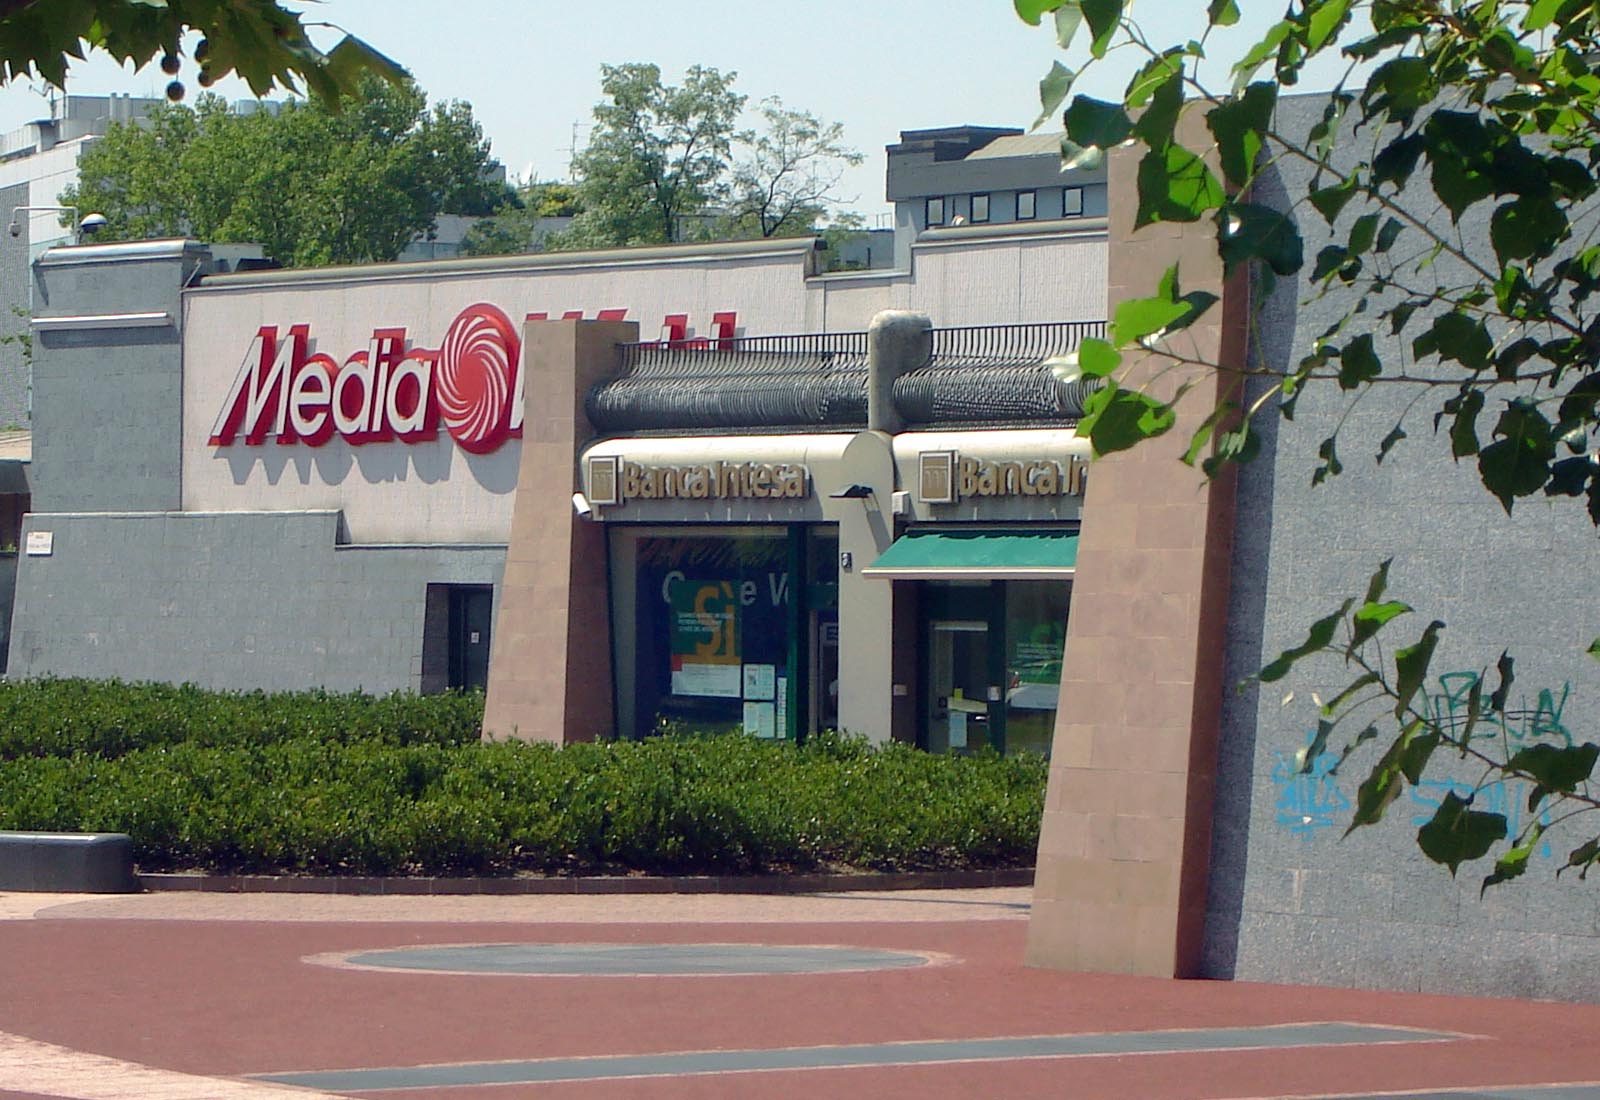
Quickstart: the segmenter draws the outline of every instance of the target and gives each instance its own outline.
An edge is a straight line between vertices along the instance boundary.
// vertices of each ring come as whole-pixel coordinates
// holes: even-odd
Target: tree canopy
[[[196,106],[163,105],[147,122],[116,125],[81,156],[78,183],[61,194],[61,202],[106,215],[103,240],[189,235],[212,242],[261,242],[269,256],[290,267],[392,260],[418,235],[431,232],[439,213],[486,216],[505,198],[505,187],[492,173],[488,146],[466,103],[432,105],[414,84],[391,84],[368,75],[337,107],[296,101],[239,115],[217,96],[204,95]]]
[[[169,99],[184,96],[182,47],[185,31],[193,30],[202,36],[192,59],[194,79],[202,88],[234,72],[260,97],[279,89],[306,92],[330,104],[355,91],[362,73],[373,73],[395,81],[406,77],[404,69],[356,37],[346,34],[326,53],[311,42],[300,14],[273,0],[0,0],[0,84],[32,72],[61,87],[73,60],[82,60],[88,50],[101,50],[120,62],[140,67],[161,56],[163,70],[175,78],[168,88]]]
[[[690,67],[681,86],[663,85],[658,65],[631,63],[602,67],[602,91],[607,98],[594,109],[595,125],[587,146],[576,158],[573,166],[583,210],[572,227],[572,244],[577,247],[669,243],[684,239],[686,216],[700,213],[716,197],[726,168],[737,121],[746,98],[731,89],[736,75],[700,66]]]
[[[1260,451],[1262,417],[1290,417],[1308,387],[1334,387],[1354,402],[1375,391],[1408,393],[1387,435],[1371,442],[1380,463],[1411,432],[1430,426],[1455,460],[1470,464],[1507,514],[1531,497],[1574,501],[1576,521],[1600,523],[1600,300],[1600,232],[1595,219],[1600,143],[1600,13],[1580,0],[1378,0],[1358,6],[1353,0],[1298,0],[1233,67],[1231,88],[1211,89],[1197,75],[1212,30],[1239,21],[1237,0],[1209,0],[1205,34],[1175,43],[1146,34],[1122,0],[1014,0],[1019,15],[1036,25],[1049,15],[1063,49],[1087,38],[1087,55],[1077,72],[1058,62],[1039,85],[1044,119],[1062,112],[1067,163],[1092,162],[1104,149],[1131,144],[1138,154],[1136,225],[1207,222],[1226,272],[1248,269],[1258,301],[1279,278],[1308,276],[1334,318],[1299,363],[1207,363],[1183,358],[1166,339],[1217,305],[1214,294],[1181,291],[1181,271],[1168,270],[1155,296],[1119,304],[1107,340],[1085,342],[1077,367],[1102,382],[1079,429],[1102,454],[1172,431],[1176,404],[1119,383],[1124,352],[1156,350],[1179,368],[1224,371],[1227,396],[1200,420],[1185,459],[1213,474]],[[1564,865],[1584,873],[1600,859],[1590,781],[1600,748],[1551,740],[1514,748],[1483,734],[1505,713],[1514,673],[1509,652],[1471,688],[1464,723],[1440,721],[1419,694],[1445,623],[1397,639],[1412,608],[1389,595],[1385,562],[1362,593],[1352,595],[1260,673],[1263,683],[1280,680],[1303,659],[1329,654],[1353,670],[1350,683],[1323,693],[1317,732],[1299,758],[1307,772],[1325,750],[1369,761],[1349,828],[1374,824],[1405,790],[1452,756],[1482,767],[1481,787],[1513,777],[1529,786],[1529,811],[1520,830],[1452,791],[1417,835],[1423,853],[1454,871],[1465,861],[1494,855],[1484,889],[1523,874],[1531,853],[1559,827],[1574,841]],[[1339,85],[1323,98],[1320,122],[1299,134],[1277,124],[1280,87],[1296,84],[1309,60],[1335,51],[1368,73],[1363,87]],[[1141,63],[1119,101],[1070,96],[1075,80],[1114,49],[1134,51]],[[1308,168],[1313,184],[1284,210],[1253,193],[1284,162]],[[1321,442],[1313,483],[1341,473],[1341,427]],[[1321,219],[1333,241],[1308,257],[1299,219]],[[1205,112],[1204,142],[1184,143],[1179,118],[1195,107]]]
[[[512,254],[541,250],[549,238],[559,233],[582,209],[573,186],[556,182],[527,182],[517,186],[505,204],[488,217],[476,222],[463,239],[462,252],[467,255],[493,255]]]
[[[744,238],[812,233],[836,208],[836,190],[844,167],[860,163],[862,154],[844,144],[841,124],[824,122],[809,112],[787,108],[775,97],[763,101],[758,110],[764,124],[757,132],[737,129],[747,99],[732,88],[737,75],[698,65],[689,69],[681,85],[663,85],[658,66],[637,63],[602,67],[602,90],[607,98],[595,108],[595,124],[588,145],[573,161],[579,212],[570,230],[554,242],[558,247],[581,248],[670,243],[709,236]]]
[[[787,108],[778,97],[768,97],[759,106],[764,128],[739,135],[744,152],[733,168],[727,236],[765,238],[810,233],[834,211],[837,188],[846,169],[863,163],[864,154],[846,145],[840,122],[825,123],[808,111]]]

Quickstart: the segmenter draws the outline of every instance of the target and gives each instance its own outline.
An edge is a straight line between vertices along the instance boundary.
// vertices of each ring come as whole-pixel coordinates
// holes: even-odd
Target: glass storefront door
[[[974,751],[994,744],[991,735],[988,698],[990,693],[989,674],[991,659],[988,623],[978,621],[932,621],[929,625],[928,727],[927,744],[929,751]]]
[[[1070,581],[930,581],[919,584],[922,701],[919,743],[932,752],[970,752],[988,748],[1007,753],[1026,751],[1049,755],[1058,706],[1064,642],[1070,595]]]

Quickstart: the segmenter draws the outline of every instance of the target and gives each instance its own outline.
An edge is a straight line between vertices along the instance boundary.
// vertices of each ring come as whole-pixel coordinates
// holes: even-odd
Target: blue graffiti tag
[[[1566,747],[1572,744],[1571,736],[1562,723],[1562,716],[1570,691],[1569,682],[1562,685],[1559,696],[1549,688],[1538,691],[1533,707],[1528,706],[1525,694],[1518,699],[1519,705],[1494,714],[1481,714],[1473,740],[1500,736],[1519,743],[1559,739]],[[1477,671],[1448,672],[1439,676],[1439,692],[1425,692],[1430,717],[1444,732],[1455,733],[1464,729],[1470,716],[1470,695],[1482,679]]]
[[[1319,753],[1308,772],[1301,773],[1297,756],[1276,751],[1271,777],[1278,794],[1275,806],[1277,824],[1307,840],[1323,829],[1340,827],[1350,803],[1333,771],[1339,756],[1330,752]],[[1481,714],[1471,739],[1498,738],[1519,745],[1554,740],[1570,747],[1573,739],[1561,720],[1571,690],[1569,681],[1556,690],[1540,689],[1530,707],[1526,695],[1519,697],[1518,705],[1494,714]],[[1529,783],[1499,780],[1476,789],[1472,784],[1448,779],[1426,779],[1410,788],[1408,797],[1417,810],[1411,820],[1417,827],[1429,822],[1448,792],[1471,799],[1476,809],[1505,815],[1510,835],[1517,836],[1532,818],[1526,809]],[[1446,733],[1459,734],[1469,721],[1471,691],[1481,682],[1480,673],[1467,671],[1442,674],[1437,692],[1423,691],[1428,716]],[[1552,846],[1544,841],[1534,854],[1543,859],[1552,858]],[[1548,806],[1537,815],[1540,822],[1550,823]],[[1307,745],[1315,735],[1307,734]]]
[[[1316,757],[1309,772],[1301,773],[1296,757],[1276,752],[1271,778],[1277,788],[1276,814],[1278,824],[1308,840],[1319,830],[1338,827],[1341,818],[1351,804],[1340,788],[1332,770],[1339,759],[1334,753],[1325,752]]]

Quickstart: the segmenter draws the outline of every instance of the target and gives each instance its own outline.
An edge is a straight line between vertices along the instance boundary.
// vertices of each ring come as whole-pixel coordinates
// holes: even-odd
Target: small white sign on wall
[[[32,531],[27,534],[25,544],[25,553],[30,556],[50,556],[53,552],[53,531]]]

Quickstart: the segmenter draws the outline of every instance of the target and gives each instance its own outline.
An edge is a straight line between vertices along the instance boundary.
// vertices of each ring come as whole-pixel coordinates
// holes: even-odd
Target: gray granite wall
[[[22,232],[14,238],[8,231],[0,231],[0,430],[28,427],[28,359],[26,351],[28,332],[27,313],[30,305],[28,259],[29,254],[28,217],[24,214],[19,220]],[[12,210],[28,203],[29,184],[25,182],[0,189],[0,218],[9,226]]]
[[[1381,386],[1357,402],[1326,383],[1303,394],[1292,423],[1271,418],[1262,458],[1243,470],[1239,486],[1228,657],[1229,683],[1241,682],[1284,649],[1303,640],[1310,623],[1362,591],[1376,565],[1392,556],[1390,594],[1418,609],[1384,632],[1394,645],[1414,642],[1431,618],[1446,622],[1425,691],[1442,714],[1460,680],[1439,677],[1490,669],[1508,647],[1517,661],[1510,742],[1530,738],[1535,711],[1575,742],[1591,740],[1600,705],[1600,665],[1583,654],[1600,630],[1600,606],[1592,596],[1600,544],[1580,502],[1526,498],[1510,518],[1481,486],[1473,460],[1455,464],[1431,417],[1448,392],[1432,391],[1407,413],[1418,386]],[[1339,662],[1303,667],[1279,684],[1229,693],[1225,707],[1208,907],[1206,970],[1218,977],[1514,996],[1600,999],[1600,885],[1554,874],[1580,836],[1540,848],[1525,879],[1479,895],[1487,861],[1463,867],[1457,880],[1417,852],[1414,836],[1450,785],[1476,778],[1467,770],[1442,773],[1392,806],[1384,822],[1341,839],[1372,753],[1330,776],[1326,756],[1309,777],[1297,775],[1293,759],[1316,725],[1315,691],[1329,696],[1353,677]],[[1305,281],[1278,287],[1261,318],[1253,351],[1275,366],[1294,364],[1350,302],[1343,293],[1321,300]],[[1310,483],[1318,446],[1344,418],[1338,446],[1346,471],[1316,488]],[[1494,787],[1476,805],[1526,821],[1525,791]],[[1310,182],[1287,169],[1257,196],[1282,205]],[[1281,108],[1280,125],[1306,127],[1321,111],[1309,97]],[[1309,258],[1332,237],[1310,211],[1300,220]],[[1408,436],[1379,466],[1377,446],[1403,415]],[[1437,206],[1425,179],[1418,179],[1405,197],[1419,211]],[[1403,349],[1373,322],[1384,361],[1399,362]],[[1479,421],[1485,441],[1501,406],[1496,398]],[[1468,242],[1480,239],[1483,225],[1461,227]]]
[[[49,556],[20,556],[8,675],[13,677],[74,676],[193,682],[209,688],[421,690],[427,585],[431,584],[494,584],[498,590],[506,552],[495,546],[337,546],[338,512],[236,513],[153,513],[33,514],[24,531],[51,533]]]
[[[32,481],[34,509],[53,512],[166,510],[178,508],[181,443],[181,289],[190,276],[209,259],[209,252],[197,242],[158,241],[50,250],[34,266],[34,315],[46,319],[78,318],[70,327],[38,329],[33,352],[34,409]],[[111,318],[163,313],[170,319],[164,324],[113,323]]]

